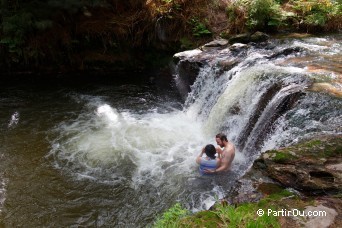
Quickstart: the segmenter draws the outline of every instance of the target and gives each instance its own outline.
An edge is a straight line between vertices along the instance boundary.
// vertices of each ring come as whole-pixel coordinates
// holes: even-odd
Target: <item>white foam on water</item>
[[[195,160],[196,156],[204,145],[214,140],[214,136],[206,136],[202,128],[202,123],[193,119],[192,116],[182,111],[178,111],[162,114],[154,112],[148,113],[141,115],[128,112],[119,112],[106,103],[97,107],[94,114],[89,113],[83,114],[75,121],[70,123],[63,123],[57,127],[56,131],[59,133],[59,137],[54,142],[50,155],[57,156],[60,161],[67,161],[64,165],[74,167],[71,169],[77,169],[75,164],[79,164],[85,168],[78,174],[85,176],[92,176],[92,171],[104,172],[108,169],[115,170],[115,167],[119,168],[124,162],[133,171],[132,176],[132,181],[138,184],[143,183],[147,180],[161,181],[166,172],[172,171],[173,175],[190,173],[194,173]],[[57,162],[57,166],[63,166],[61,162]],[[121,178],[112,173],[117,178]],[[173,168],[174,164],[178,167]]]
[[[203,122],[194,114],[179,110],[167,113],[150,112],[142,114],[133,113],[128,111],[119,111],[105,103],[99,104],[87,105],[91,108],[75,120],[61,123],[54,131],[58,136],[52,143],[52,148],[49,155],[54,157],[56,167],[63,170],[79,179],[84,179],[109,184],[128,182],[131,188],[138,189],[151,184],[165,194],[175,193],[182,198],[193,191],[191,186],[185,187],[188,178],[196,178],[200,176],[195,159],[206,144],[216,144],[214,136],[206,134],[203,127]],[[194,189],[193,195],[200,198],[200,206],[197,201],[188,208],[208,209],[218,198],[222,198],[227,190],[214,183],[210,183],[211,190],[202,191]],[[232,169],[238,172],[239,165],[244,163],[246,158],[238,152]]]
[[[328,49],[328,47],[324,45],[320,45],[315,43],[310,43],[298,41],[294,41],[293,44],[295,46],[297,46],[305,48],[309,50],[316,51],[323,51]]]
[[[18,111],[17,111],[12,114],[8,124],[8,128],[14,127],[15,126],[19,123],[20,115]]]
[[[225,191],[222,188],[222,187],[215,185],[211,190],[203,192],[200,194],[199,199],[196,199],[192,198],[192,205],[196,205],[190,210],[194,213],[195,213],[199,211],[208,210],[220,199],[224,198]]]

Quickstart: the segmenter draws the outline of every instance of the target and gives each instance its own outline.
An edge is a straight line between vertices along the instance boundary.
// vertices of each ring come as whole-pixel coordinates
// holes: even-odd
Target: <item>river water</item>
[[[341,99],[325,90],[311,89],[313,80],[340,90],[341,58],[340,37],[329,37],[275,41],[269,48],[252,47],[247,50],[248,57],[244,59],[232,69],[218,73],[216,65],[210,64],[203,66],[185,101],[179,94],[176,85],[177,78],[167,77],[154,73],[141,73],[133,75],[65,75],[33,76],[29,79],[20,78],[3,81],[0,86],[0,225],[9,227],[20,226],[28,227],[49,226],[145,226],[152,223],[159,214],[177,202],[193,211],[208,209],[214,201],[223,197],[253,161],[262,151],[291,144],[303,138],[317,134],[341,134]],[[237,152],[233,167],[229,173],[212,177],[200,176],[194,159],[206,143],[215,143],[214,136],[219,131],[225,132],[236,145]],[[279,55],[272,57],[274,53],[293,46],[301,47],[299,52],[290,56]]]
[[[214,140],[213,136],[208,137],[203,133],[201,124],[182,110],[182,102],[173,81],[163,78],[163,82],[157,81],[158,75],[87,75],[91,77],[102,77],[97,80],[78,78],[67,80],[58,78],[47,80],[38,76],[33,82],[27,80],[11,82],[1,85],[0,100],[1,113],[0,164],[1,221],[8,226],[28,226],[111,225],[145,225],[152,222],[157,214],[171,206],[178,201],[186,199],[188,206],[196,210],[204,208],[222,194],[217,184],[209,179],[198,180],[199,176],[194,160],[204,143]],[[125,79],[127,76],[138,79]],[[108,79],[113,76],[117,79]]]

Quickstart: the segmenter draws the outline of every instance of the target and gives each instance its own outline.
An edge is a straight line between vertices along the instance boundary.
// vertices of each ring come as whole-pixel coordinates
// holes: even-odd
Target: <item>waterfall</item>
[[[262,47],[258,45],[237,45],[217,50],[179,53],[175,56],[178,60],[175,78],[179,84],[194,77],[192,71],[187,75],[186,71],[192,63],[196,69],[200,65],[196,78],[190,86],[185,103],[185,112],[191,113],[199,120],[203,121],[205,130],[208,135],[214,135],[219,132],[224,132],[235,145],[238,151],[251,157],[251,161],[264,150],[288,145],[308,136],[308,131],[311,135],[323,133],[330,134],[342,133],[338,129],[342,119],[335,116],[341,116],[341,101],[324,93],[312,92],[308,90],[317,79],[330,81],[335,79],[338,74],[336,67],[329,71],[312,72],[308,71],[307,65],[317,65],[319,61],[326,63],[325,58],[338,59],[338,50],[342,47],[335,44],[328,38],[309,38],[304,41],[292,40],[282,43],[278,41],[272,41]],[[315,113],[320,117],[319,121],[308,118],[309,113]],[[225,70],[222,66],[225,61],[234,62],[232,66]],[[324,113],[313,107],[322,106],[332,111]],[[307,124],[297,123],[298,115],[302,115]],[[316,126],[315,130],[310,130],[312,122]],[[304,125],[300,130],[294,123]],[[185,86],[180,84],[179,88],[183,91]],[[307,110],[303,111],[304,102],[307,106]],[[307,60],[309,54],[312,59]],[[240,46],[240,50],[235,48]],[[330,107],[340,107],[335,109]]]
[[[140,192],[154,189],[161,195],[171,195],[167,200],[187,199],[191,202],[187,207],[197,210],[206,208],[209,202],[213,202],[216,196],[223,196],[238,177],[244,174],[248,167],[262,151],[292,144],[301,139],[318,134],[341,134],[341,100],[324,92],[311,91],[312,86],[317,78],[322,82],[335,80],[337,72],[313,73],[306,68],[308,64],[318,64],[324,54],[332,58],[339,57],[336,50],[342,47],[327,39],[308,39],[304,41],[273,41],[264,45],[234,45],[223,49],[204,51],[198,49],[177,54],[178,61],[174,76],[176,83],[184,97],[184,105],[178,109],[172,108],[172,102],[151,97],[151,93],[140,93],[136,100],[132,100],[132,94],[124,95],[122,91],[132,91],[135,95],[138,88],[126,86],[111,94],[119,94],[119,98],[111,101],[98,96],[75,95],[71,97],[84,106],[77,118],[63,121],[52,130],[52,148],[47,157],[53,158],[55,167],[81,179],[85,178],[105,184],[130,186],[135,192],[130,197],[140,198]],[[219,132],[227,133],[228,138],[236,147],[236,155],[230,175],[214,178],[204,186],[198,179],[198,173],[195,159],[205,144],[215,144],[214,136]],[[148,108],[152,100],[158,102]],[[195,192],[191,185],[198,185]],[[147,198],[155,196],[147,194]],[[314,47],[311,52],[308,47]]]

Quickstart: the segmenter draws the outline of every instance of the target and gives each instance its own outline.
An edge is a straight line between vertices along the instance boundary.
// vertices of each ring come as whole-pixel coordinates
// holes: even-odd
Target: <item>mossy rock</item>
[[[254,167],[255,168],[263,171],[265,175],[270,177],[285,186],[292,187],[298,190],[313,194],[326,194],[328,193],[335,194],[342,191],[342,136],[323,136],[318,138],[312,139],[286,148],[282,148],[278,150],[273,150],[267,151],[255,162]]]

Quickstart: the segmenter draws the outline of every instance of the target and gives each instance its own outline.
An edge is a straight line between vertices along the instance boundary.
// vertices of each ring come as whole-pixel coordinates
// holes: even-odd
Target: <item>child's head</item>
[[[207,157],[214,159],[215,159],[216,150],[214,146],[215,145],[209,144],[207,146],[206,144],[204,151]]]

